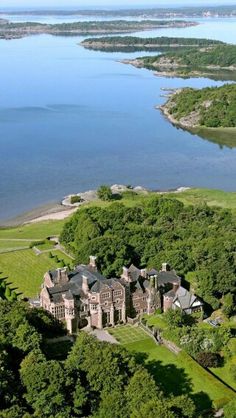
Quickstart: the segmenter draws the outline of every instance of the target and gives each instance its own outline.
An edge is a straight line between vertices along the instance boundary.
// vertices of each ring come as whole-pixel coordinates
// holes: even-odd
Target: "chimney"
[[[84,275],[82,275],[82,289],[85,294],[88,294],[89,290],[88,282],[88,278]]]
[[[147,276],[147,270],[145,269],[141,269],[141,277],[146,278]]]
[[[97,269],[96,261],[97,257],[93,256],[90,256],[89,259],[89,266],[93,269]]]
[[[176,283],[173,283],[173,290],[176,294],[177,291],[180,286],[178,282],[174,282]]]
[[[67,272],[67,267],[63,268],[58,268],[57,271],[57,278],[56,280],[57,284],[61,285],[66,284],[69,280]]]
[[[129,269],[125,267],[123,267],[123,271],[121,277],[127,281],[131,282],[130,281]]]
[[[169,271],[169,267],[168,263],[162,263],[162,270],[161,271],[165,272]]]

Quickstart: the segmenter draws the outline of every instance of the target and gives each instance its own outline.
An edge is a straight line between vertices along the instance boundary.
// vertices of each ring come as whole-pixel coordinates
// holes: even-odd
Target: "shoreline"
[[[90,203],[90,202],[98,200],[96,194],[96,190],[89,190],[89,191],[77,194],[81,196],[86,195],[91,195],[90,201],[89,198],[78,204],[68,206],[65,202],[73,195],[69,195],[62,199],[61,203],[56,203],[46,204],[36,208],[30,211],[26,212],[20,214],[15,217],[5,220],[0,221],[0,228],[7,228],[16,227],[28,224],[37,223],[45,221],[54,221],[63,220],[67,218],[77,211],[80,207]],[[116,191],[114,193],[118,191],[128,191],[128,190],[143,194],[156,193],[157,195],[171,193],[180,193],[187,190],[192,189],[189,187],[184,187],[184,186],[173,189],[163,190],[151,190],[138,186],[131,189],[126,188],[126,186],[119,185],[110,186]]]
[[[144,69],[153,71],[154,76],[160,77],[171,78],[180,78],[187,79],[191,78],[216,77],[220,74],[228,76],[226,81],[234,81],[234,78],[229,77],[235,72],[236,68],[235,66],[224,67],[216,66],[208,66],[202,71],[198,70],[194,70],[187,72],[181,72],[181,70],[187,69],[190,67],[176,64],[171,66],[168,64],[161,63],[157,65],[151,65],[150,68],[143,63],[142,59],[137,58],[135,59],[125,59],[117,61],[123,64],[131,65],[139,69]]]

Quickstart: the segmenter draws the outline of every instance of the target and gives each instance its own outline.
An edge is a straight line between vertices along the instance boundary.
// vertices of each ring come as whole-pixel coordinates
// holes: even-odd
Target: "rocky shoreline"
[[[45,221],[62,220],[66,219],[78,210],[78,208],[93,201],[98,201],[97,190],[90,190],[88,191],[75,194],[71,194],[63,198],[60,203],[54,203],[42,206],[35,209],[29,212],[24,213],[16,217],[6,221],[0,222],[0,227],[16,227],[16,226]],[[176,189],[164,190],[150,190],[141,186],[137,186],[132,188],[122,185],[114,184],[116,185],[111,186],[111,189],[114,194],[118,194],[127,191],[132,191],[135,193],[145,194],[147,195],[150,193],[162,194],[173,193],[179,193],[191,189],[188,187],[180,187]],[[80,196],[82,199],[81,203],[70,204],[70,198],[76,195]]]
[[[199,78],[200,77],[208,77],[212,76],[217,75],[217,72],[227,72],[228,75],[233,74],[236,70],[235,66],[224,67],[216,66],[207,66],[203,68],[205,69],[191,70],[187,71],[189,67],[186,65],[181,65],[176,62],[172,62],[170,65],[170,62],[160,61],[149,66],[145,65],[143,60],[139,58],[134,59],[125,59],[118,61],[127,65],[131,65],[137,68],[144,68],[149,69],[154,71],[154,75],[156,76],[170,78],[186,78],[195,77]]]

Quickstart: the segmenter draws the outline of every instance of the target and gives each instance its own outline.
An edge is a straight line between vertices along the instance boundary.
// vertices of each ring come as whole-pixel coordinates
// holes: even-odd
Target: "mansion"
[[[202,302],[198,300],[196,296],[189,292],[181,286],[181,278],[164,263],[160,271],[155,270],[139,269],[132,264],[129,268],[123,267],[121,278],[106,278],[99,273],[96,264],[96,257],[91,256],[89,265],[78,265],[71,273],[65,268],[59,268],[53,271],[49,271],[45,274],[40,297],[40,306],[51,313],[58,320],[65,321],[70,334],[87,325],[101,329],[106,326],[113,326],[119,323],[126,323],[128,318],[134,318],[143,314],[152,314],[160,307],[164,312],[168,309],[180,309],[188,314],[198,310],[202,310]]]

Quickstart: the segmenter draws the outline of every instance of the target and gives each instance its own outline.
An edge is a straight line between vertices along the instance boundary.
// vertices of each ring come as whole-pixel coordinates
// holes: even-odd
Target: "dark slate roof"
[[[64,297],[65,299],[70,300],[74,300],[73,294],[72,293],[70,289],[69,291],[67,291]]]
[[[83,277],[84,276],[87,278],[89,287],[92,292],[98,292],[105,286],[112,287],[115,282],[120,282],[120,280],[115,278],[107,279],[98,272],[90,268],[90,266],[80,265],[73,271],[68,273],[69,280],[66,284],[60,285],[56,285],[53,287],[47,289],[49,293],[51,299],[54,303],[58,303],[63,301],[63,294],[69,301],[75,297],[87,298],[82,289]],[[57,271],[51,271],[50,273],[51,277],[57,277]]]
[[[148,276],[153,276],[158,274],[158,271],[154,269],[151,269],[151,270],[147,272]]]
[[[141,274],[140,268],[139,270],[135,265],[134,267],[133,263],[128,269],[128,271],[133,281],[139,280],[138,279]]]
[[[164,296],[165,296],[173,298],[175,298],[176,294],[174,291],[175,290],[171,290],[164,294]]]
[[[175,271],[173,270],[171,271],[161,271],[157,273],[159,287],[160,286],[170,283],[179,283],[181,282],[181,278],[178,276],[177,276]]]
[[[120,280],[115,278],[110,278],[112,279],[105,279],[96,281],[91,288],[91,291],[96,293],[103,289],[105,285],[109,287],[112,288],[115,283],[115,282],[119,282],[120,284]]]

